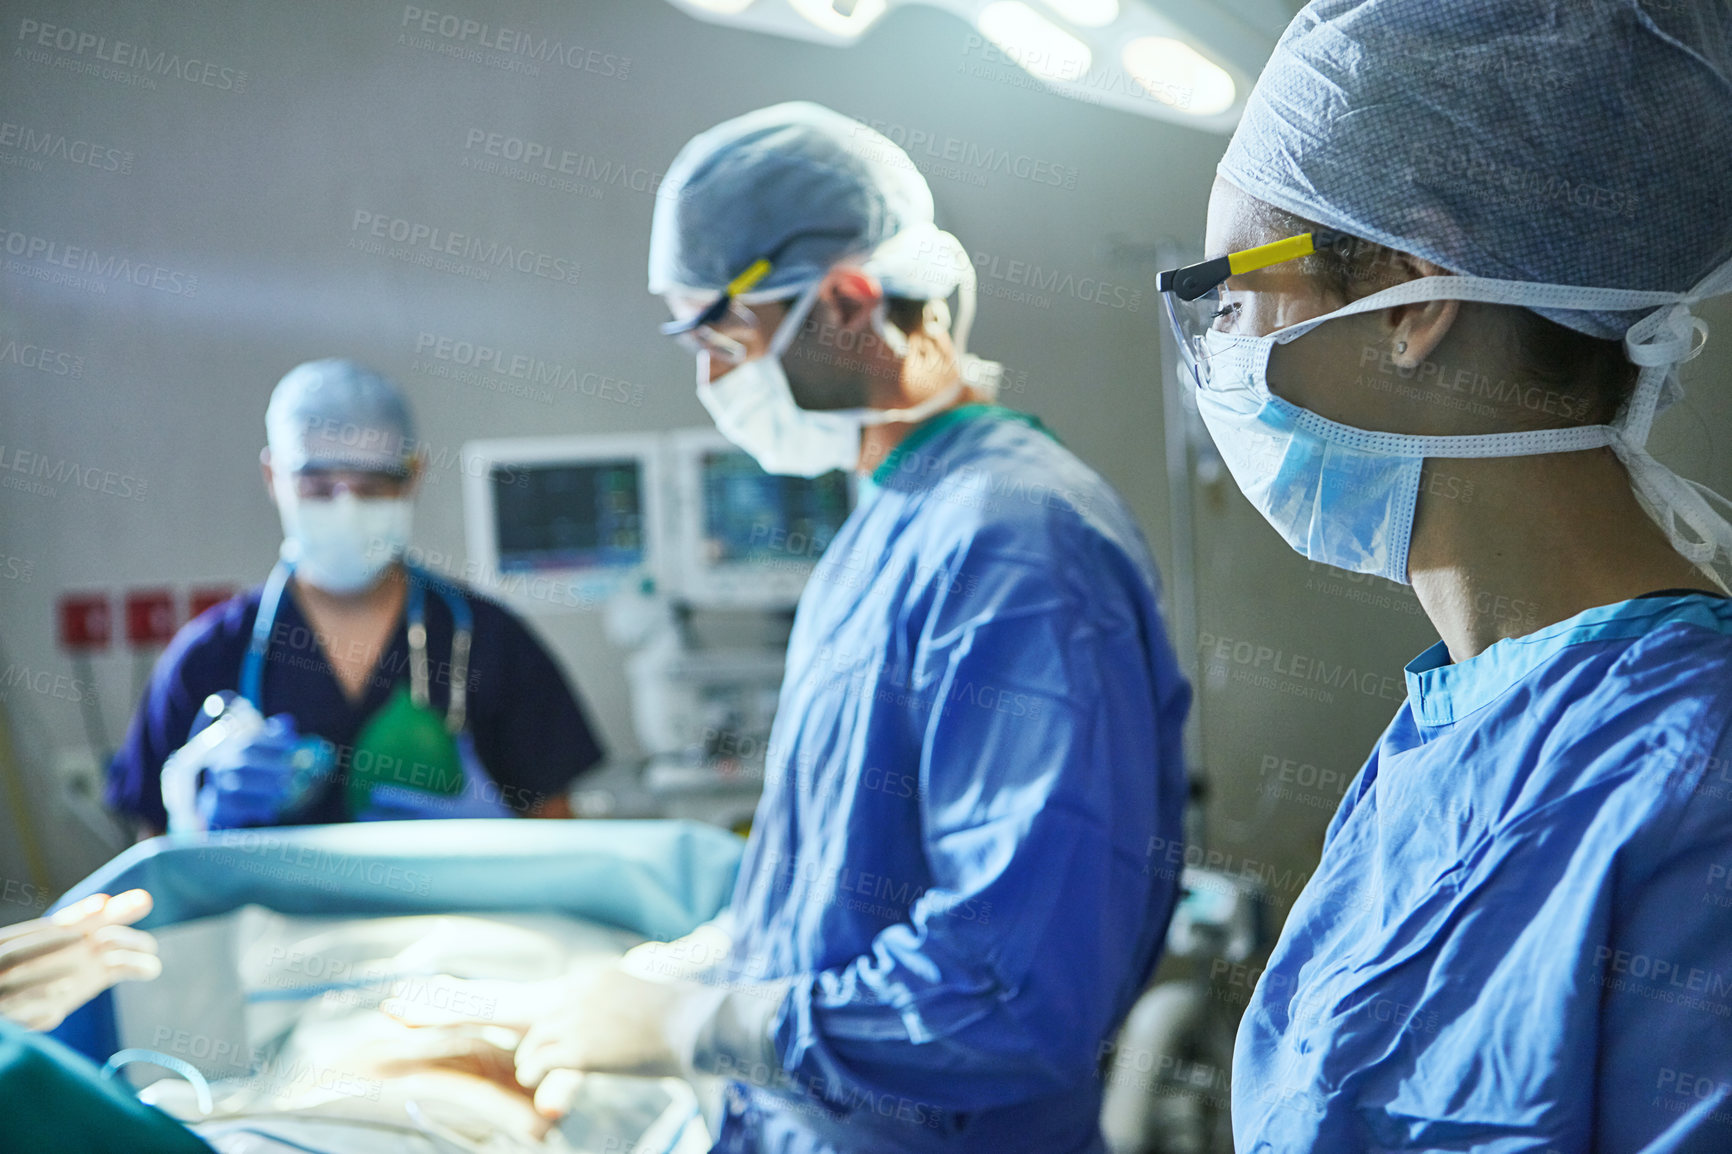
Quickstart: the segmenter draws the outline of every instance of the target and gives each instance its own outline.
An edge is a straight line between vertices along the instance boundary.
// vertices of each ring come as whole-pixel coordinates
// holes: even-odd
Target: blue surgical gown
[[[1409,696],[1332,820],[1320,864],[1295,906],[1241,1023],[1233,1077],[1233,1122],[1239,1152],[1427,1151],[1718,1154],[1732,1149],[1732,628],[1732,602],[1702,595],[1643,598],[1591,610],[1453,665],[1440,644],[1407,667]]]
[[[1146,545],[1123,503],[1101,479],[1030,420],[1001,408],[972,405],[919,426],[866,485],[859,506],[827,549],[799,604],[759,808],[732,909],[736,967],[746,979],[780,979],[788,990],[769,1027],[782,1074],[777,1085],[731,1083],[718,1149],[778,1151],[1035,1151],[1058,1154],[1099,1149],[1099,1049],[1143,986],[1158,956],[1176,892],[1171,872],[1149,868],[1151,848],[1180,839],[1185,787],[1179,736],[1190,698],[1157,610],[1157,577]]]

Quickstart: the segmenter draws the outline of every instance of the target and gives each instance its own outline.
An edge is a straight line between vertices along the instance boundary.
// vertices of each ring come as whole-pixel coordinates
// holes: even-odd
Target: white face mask
[[[1676,391],[1675,367],[1699,353],[1707,325],[1688,311],[1690,302],[1727,291],[1725,269],[1688,294],[1628,291],[1451,276],[1422,278],[1369,296],[1331,313],[1263,336],[1204,332],[1209,384],[1196,390],[1197,406],[1229,470],[1246,496],[1300,554],[1327,564],[1407,583],[1408,553],[1424,458],[1512,457],[1612,447],[1630,473],[1637,496],[1679,552],[1724,584],[1718,565],[1732,558],[1732,525],[1709,504],[1724,498],[1679,477],[1648,455],[1645,445],[1653,417],[1668,384]],[[1414,302],[1448,299],[1593,311],[1662,307],[1631,328],[1625,339],[1627,356],[1642,369],[1635,392],[1613,424],[1467,436],[1418,436],[1369,431],[1330,421],[1271,394],[1266,377],[1271,351],[1328,320]]]
[[[779,326],[765,355],[737,366],[711,384],[707,353],[698,354],[698,396],[724,436],[753,456],[766,473],[812,477],[834,470],[853,470],[859,465],[862,431],[868,425],[918,421],[950,405],[963,391],[961,380],[915,406],[900,410],[860,408],[819,411],[798,406],[780,359],[797,336],[817,297],[817,283],[802,293]],[[893,348],[906,349],[906,338],[879,319],[879,335]]]
[[[412,503],[408,498],[362,499],[345,490],[332,499],[306,499],[294,490],[292,477],[275,485],[285,539],[280,553],[285,561],[294,566],[296,577],[333,594],[353,594],[369,589],[408,546],[412,524]]]

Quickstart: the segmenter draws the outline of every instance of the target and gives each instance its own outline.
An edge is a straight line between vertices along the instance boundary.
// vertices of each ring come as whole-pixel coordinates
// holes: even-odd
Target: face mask
[[[332,499],[304,499],[293,489],[292,479],[276,488],[285,537],[281,551],[283,559],[294,566],[296,575],[319,588],[335,594],[353,594],[369,589],[408,545],[412,520],[412,504],[407,498],[361,499],[344,490]]]
[[[849,409],[813,411],[798,406],[780,359],[797,336],[816,298],[818,285],[812,285],[789,311],[762,357],[738,365],[713,383],[709,382],[708,354],[698,354],[698,396],[724,436],[753,456],[766,473],[812,477],[834,470],[854,470],[859,464],[862,431],[867,425],[918,421],[948,406],[963,390],[962,380],[915,406],[903,410]],[[893,349],[906,350],[906,338],[879,319],[879,333]]]
[[[1732,557],[1732,525],[1708,504],[1718,496],[1673,474],[1645,452],[1646,437],[1664,392],[1678,393],[1675,366],[1699,354],[1706,326],[1687,306],[1713,290],[1679,294],[1586,288],[1464,277],[1429,277],[1398,285],[1315,319],[1262,336],[1210,331],[1203,333],[1206,382],[1195,391],[1198,408],[1229,470],[1249,500],[1299,554],[1322,563],[1407,584],[1409,549],[1424,459],[1510,457],[1612,447],[1629,471],[1639,499],[1681,553],[1722,581],[1709,565],[1719,553]],[[1272,394],[1266,378],[1271,351],[1330,319],[1404,304],[1447,299],[1595,311],[1663,307],[1631,328],[1626,337],[1626,355],[1642,369],[1635,392],[1614,424],[1465,436],[1417,436],[1370,431],[1332,422]]]

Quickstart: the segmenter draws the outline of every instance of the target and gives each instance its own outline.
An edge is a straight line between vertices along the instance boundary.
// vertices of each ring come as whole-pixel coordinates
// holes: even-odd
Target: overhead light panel
[[[1144,36],[1126,43],[1120,60],[1134,81],[1162,103],[1199,117],[1214,116],[1232,107],[1238,94],[1232,76],[1182,41],[1168,37]]]
[[[1047,6],[1072,25],[1087,28],[1106,27],[1120,16],[1120,0],[1043,0]]]
[[[979,31],[1001,49],[1008,58],[1033,75],[1050,81],[1075,81],[1087,74],[1092,64],[1092,54],[1085,43],[1020,0],[997,0],[981,10],[975,20]]]
[[[854,46],[901,7],[941,10],[973,25],[961,51],[986,53],[983,60],[964,62],[984,79],[995,79],[1108,108],[1211,132],[1230,133],[1240,116],[1245,98],[1275,42],[1239,15],[1217,10],[1205,15],[1195,0],[667,0],[671,5],[706,23],[834,47]],[[1230,6],[1277,10],[1300,0],[1233,0]],[[1002,74],[1006,66],[1016,66],[1038,84]]]
[[[853,38],[858,36],[885,12],[888,0],[788,0],[793,9],[814,26],[825,32],[838,37]]]

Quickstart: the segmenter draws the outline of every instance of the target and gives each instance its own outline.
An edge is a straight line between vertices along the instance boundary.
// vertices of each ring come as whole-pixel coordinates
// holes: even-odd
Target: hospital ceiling
[[[860,38],[893,8],[916,4],[953,13],[976,29],[966,45],[980,67],[1019,68],[1053,91],[1081,101],[1224,134],[1235,126],[1253,81],[1302,0],[734,0],[668,0],[675,6],[701,20],[764,33],[834,45],[849,45]]]

